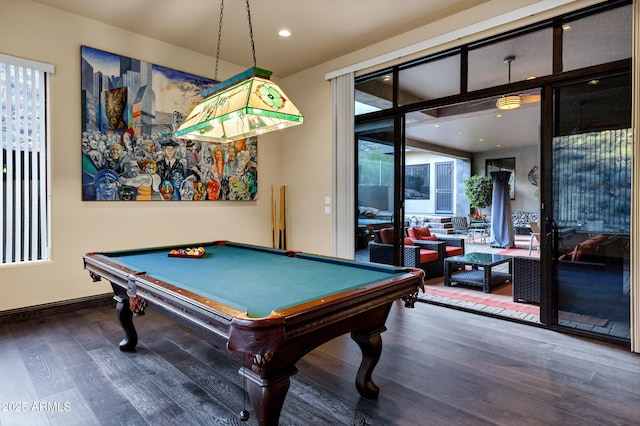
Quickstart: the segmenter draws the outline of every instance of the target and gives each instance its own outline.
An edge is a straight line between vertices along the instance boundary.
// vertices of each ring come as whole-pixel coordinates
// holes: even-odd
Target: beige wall
[[[24,0],[0,0],[0,52],[52,64],[57,68],[50,85],[51,119],[50,134],[52,163],[51,184],[52,226],[52,261],[35,264],[0,267],[0,282],[6,288],[0,301],[0,311],[83,297],[110,291],[107,283],[92,283],[82,265],[82,255],[87,252],[221,239],[227,239],[266,245],[271,245],[270,187],[287,186],[289,248],[325,254],[332,253],[332,218],[324,213],[326,196],[332,196],[333,185],[340,186],[341,176],[333,180],[332,163],[332,146],[331,87],[324,77],[327,73],[508,11],[535,2],[531,0],[490,0],[460,16],[451,17],[283,79],[279,83],[305,116],[305,124],[279,133],[265,135],[259,139],[259,200],[254,202],[195,203],[106,203],[81,201],[80,108],[80,46],[85,45],[200,75],[213,77],[214,59]],[[227,78],[246,68],[221,62],[219,77]],[[569,7],[575,8],[586,6],[595,1],[578,0]],[[509,26],[513,27],[542,19],[539,15]]]
[[[529,171],[535,166],[539,166],[539,151],[537,146],[532,146],[519,149],[492,151],[484,152],[474,157],[474,174],[485,175],[486,163],[486,159],[507,158],[514,157],[516,160],[516,189],[515,200],[511,201],[512,211],[539,212],[539,202],[537,196],[533,193],[539,188],[530,183],[528,177]]]
[[[0,281],[4,289],[0,304],[0,311],[88,296],[110,291],[108,283],[92,283],[87,272],[83,270],[82,256],[85,252],[224,239],[267,245],[271,245],[270,186],[281,186],[282,151],[279,134],[267,135],[259,139],[259,200],[254,202],[187,203],[139,202],[81,202],[81,157],[80,46],[84,45],[192,73],[213,77],[214,59],[24,0],[2,0],[0,15],[0,52],[11,55],[53,64],[56,72],[50,79],[50,139],[52,168],[51,173],[52,261],[0,267]],[[227,78],[246,68],[220,63],[220,77]]]
[[[288,248],[322,254],[331,254],[332,246],[331,233],[332,217],[324,213],[324,196],[332,196],[332,134],[331,119],[332,103],[330,82],[324,80],[324,71],[320,66],[281,80],[281,87],[305,116],[304,124],[279,133],[283,142],[281,149],[282,161],[280,184],[287,186],[287,216]],[[260,159],[261,168],[271,168],[273,164],[269,164]]]

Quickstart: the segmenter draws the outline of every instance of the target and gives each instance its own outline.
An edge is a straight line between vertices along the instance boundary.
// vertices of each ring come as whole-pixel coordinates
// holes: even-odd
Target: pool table
[[[386,330],[385,323],[393,301],[403,299],[406,307],[413,307],[423,283],[423,270],[388,266],[225,241],[109,252],[94,252],[84,255],[84,265],[95,282],[103,278],[111,282],[116,302],[116,312],[125,336],[119,345],[122,351],[134,351],[139,337],[132,322],[134,315],[142,315],[146,305],[164,313],[211,339],[222,339],[229,351],[241,353],[243,360],[239,371],[247,380],[247,389],[258,423],[266,425],[277,424],[290,382],[290,376],[298,372],[294,364],[307,353],[325,342],[348,332],[361,349],[363,358],[356,376],[356,388],[361,395],[368,398],[377,398],[379,389],[370,378],[382,351],[380,333]],[[201,257],[169,257],[171,248],[203,247],[206,253]]]

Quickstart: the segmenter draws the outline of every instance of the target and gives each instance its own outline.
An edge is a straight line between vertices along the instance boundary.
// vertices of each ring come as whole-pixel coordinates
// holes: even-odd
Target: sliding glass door
[[[629,271],[632,139],[631,122],[631,80],[628,73],[611,77],[589,79],[555,88],[554,97],[554,120],[552,146],[553,219],[545,227],[553,244],[553,295],[554,321],[557,325],[622,339],[629,339],[630,299],[630,286]]]
[[[357,203],[355,215],[356,225],[356,259],[360,260],[369,261],[368,243],[376,237],[380,229],[399,226],[400,232],[395,232],[396,236],[401,235],[402,231],[402,220],[404,213],[402,209],[403,167],[404,156],[397,154],[402,152],[401,143],[397,141],[401,132],[401,118],[389,118],[356,125],[356,151],[357,164],[356,187]],[[399,247],[403,241],[397,238],[393,242],[395,249],[389,251],[387,263],[401,264]]]

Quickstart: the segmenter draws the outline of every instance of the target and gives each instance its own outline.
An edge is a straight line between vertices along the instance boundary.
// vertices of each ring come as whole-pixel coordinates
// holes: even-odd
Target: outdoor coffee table
[[[466,253],[468,254],[445,258],[444,265],[444,286],[451,286],[452,282],[474,286],[482,287],[484,293],[489,293],[492,286],[511,280],[512,274],[512,256],[486,253]],[[492,267],[508,262],[508,273],[492,271]],[[455,270],[467,266],[471,266],[471,269],[466,269],[454,275],[451,274]]]

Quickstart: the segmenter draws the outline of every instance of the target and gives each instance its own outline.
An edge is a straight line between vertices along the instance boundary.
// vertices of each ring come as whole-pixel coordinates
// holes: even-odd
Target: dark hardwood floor
[[[383,338],[383,353],[373,377],[382,390],[376,402],[360,398],[353,383],[361,355],[355,343],[346,335],[314,350],[298,363],[299,373],[294,378],[281,415],[281,424],[292,425],[637,425],[640,418],[640,357],[623,348],[533,327],[422,303],[408,310],[398,302],[394,304]],[[31,320],[0,323],[0,425],[239,425],[237,414],[243,407],[242,378],[236,373],[240,363],[228,354],[223,345],[209,343],[173,321],[151,310],[143,317],[134,319],[141,339],[136,353],[121,353],[116,346],[123,335],[111,306],[103,306]],[[244,424],[256,425],[254,417]]]

